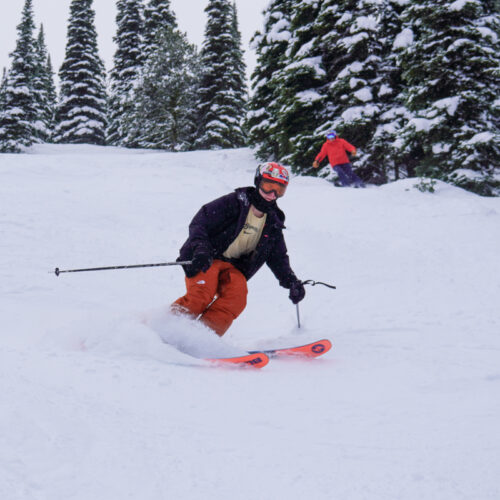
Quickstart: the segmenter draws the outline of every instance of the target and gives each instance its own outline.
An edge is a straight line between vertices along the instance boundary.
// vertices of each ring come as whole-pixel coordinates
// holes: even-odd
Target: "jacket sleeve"
[[[327,146],[326,143],[324,143],[320,151],[317,156],[316,155],[315,161],[321,162],[326,156],[327,155],[326,146]]]
[[[290,267],[289,257],[287,253],[287,249],[282,232],[280,234],[272,252],[266,263],[278,280],[280,285],[285,288],[289,289],[293,282],[297,281],[298,279]]]
[[[345,149],[351,153],[356,153],[356,147],[352,145],[348,142],[346,140],[342,139],[343,143]]]

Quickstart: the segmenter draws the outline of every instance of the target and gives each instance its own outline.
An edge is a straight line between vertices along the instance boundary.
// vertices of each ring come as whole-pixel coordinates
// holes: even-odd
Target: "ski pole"
[[[109,270],[124,269],[137,268],[156,267],[163,266],[186,265],[191,265],[192,261],[178,261],[174,262],[157,263],[149,264],[141,264],[133,265],[113,266],[106,267],[86,268],[78,269],[60,270],[57,266],[54,272],[57,277],[62,273],[79,272],[96,271]]]
[[[327,287],[331,289],[336,289],[336,286],[332,285],[322,282],[320,282],[309,279],[309,280],[302,281],[303,286],[304,285],[309,285],[313,286],[318,285],[322,285]],[[297,302],[296,306],[297,316],[298,327],[300,330],[301,326],[300,319],[299,305]]]

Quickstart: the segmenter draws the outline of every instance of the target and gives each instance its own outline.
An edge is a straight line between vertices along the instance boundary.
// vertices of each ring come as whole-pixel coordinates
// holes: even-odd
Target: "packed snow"
[[[184,275],[178,266],[54,275],[54,270],[174,261],[187,235],[189,221],[201,205],[240,186],[252,184],[256,162],[249,149],[172,153],[70,145],[36,146],[21,155],[0,155],[0,274],[2,337],[0,348],[0,498],[8,500],[237,499],[390,500],[494,500],[499,499],[500,423],[500,198],[483,198],[438,181],[433,194],[416,190],[417,178],[365,189],[339,188],[319,178],[294,177],[280,205],[287,214],[286,239],[293,269],[300,278],[335,284],[336,290],[310,285],[299,309],[302,328],[297,327],[297,311],[268,268],[262,269],[249,283],[248,307],[222,340],[194,321],[170,317],[167,306],[184,292]],[[273,360],[261,370],[217,367],[189,355],[229,355],[255,349],[301,344],[323,338],[332,339],[334,349],[318,360]]]

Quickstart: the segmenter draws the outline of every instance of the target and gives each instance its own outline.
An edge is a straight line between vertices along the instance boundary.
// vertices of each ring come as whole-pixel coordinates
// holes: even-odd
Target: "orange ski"
[[[205,360],[216,364],[227,365],[244,366],[248,366],[254,368],[261,368],[268,364],[269,358],[266,353],[260,352],[255,352],[242,356],[238,357],[222,358],[217,358],[207,359]]]
[[[322,340],[304,345],[294,347],[265,350],[259,351],[269,356],[270,358],[286,356],[292,356],[314,358],[323,355],[331,349],[332,343],[327,339]]]

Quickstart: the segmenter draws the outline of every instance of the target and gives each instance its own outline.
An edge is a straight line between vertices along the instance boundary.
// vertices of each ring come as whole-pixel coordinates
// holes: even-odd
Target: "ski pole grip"
[[[336,289],[336,286],[322,282],[311,280],[313,279],[309,279],[309,280],[302,281],[302,284],[305,285],[309,285],[313,286],[318,285],[322,285],[331,289]]]

